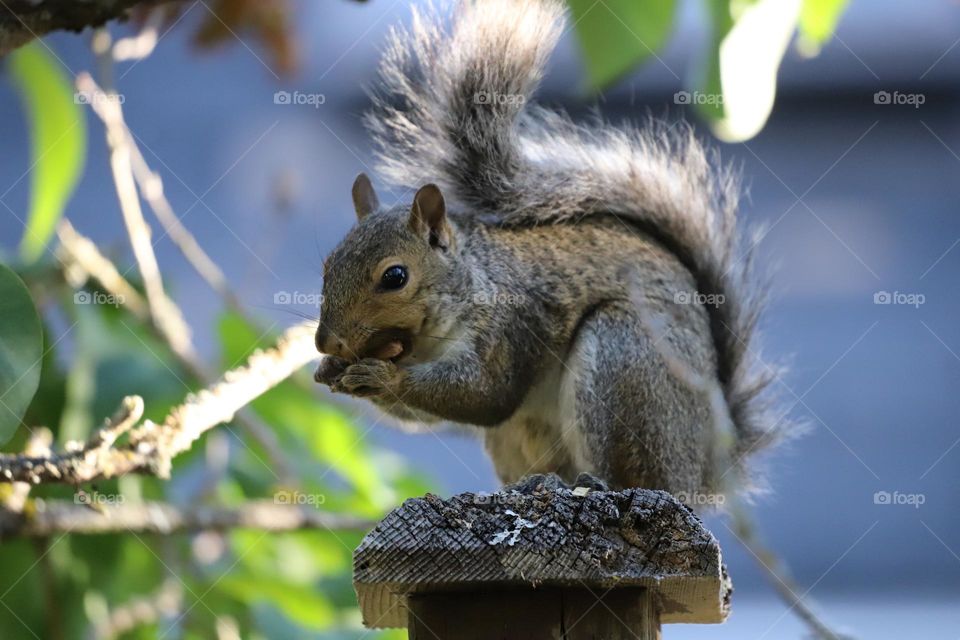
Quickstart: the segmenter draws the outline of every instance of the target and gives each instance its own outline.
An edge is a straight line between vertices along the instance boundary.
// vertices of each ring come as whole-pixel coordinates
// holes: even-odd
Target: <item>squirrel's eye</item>
[[[381,277],[380,285],[383,290],[397,290],[403,287],[406,283],[408,279],[407,269],[403,266],[399,265],[395,265],[386,269]]]

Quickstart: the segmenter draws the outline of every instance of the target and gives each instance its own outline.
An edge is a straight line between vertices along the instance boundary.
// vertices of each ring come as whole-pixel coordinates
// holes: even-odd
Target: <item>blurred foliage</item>
[[[85,116],[74,98],[74,92],[61,64],[42,42],[35,41],[17,50],[9,56],[9,69],[14,83],[22,97],[25,112],[30,120],[31,155],[29,169],[31,176],[31,205],[27,220],[27,231],[21,244],[22,256],[27,260],[37,260],[53,234],[57,223],[82,172],[85,156],[86,134]]]
[[[802,50],[811,54],[816,53],[833,34],[837,24],[850,0],[805,0],[802,7],[799,21],[800,35],[801,39],[799,44]]]
[[[755,135],[764,125],[773,106],[777,72],[791,38],[799,30],[798,48],[804,55],[814,55],[831,36],[849,0],[701,0],[707,23],[707,38],[705,46],[696,47],[694,61],[688,76],[683,79],[685,90],[677,103],[691,105],[709,123],[716,136],[729,141],[742,141]],[[573,27],[580,43],[589,85],[594,91],[608,88],[651,57],[660,58],[657,53],[669,42],[674,29],[679,3],[674,0],[607,0],[598,4],[589,0],[567,0],[571,10]]]
[[[236,32],[249,32],[270,54],[280,73],[289,73],[297,66],[295,42],[288,31],[291,23],[289,3],[285,0],[211,0],[207,16],[195,36],[195,41],[202,46],[212,46],[231,41],[236,37]]]
[[[620,79],[647,58],[653,55],[667,43],[673,27],[677,0],[606,0],[598,4],[593,0],[568,0],[572,22],[581,45],[589,83],[594,90],[601,89]]]
[[[137,598],[149,598],[168,579],[183,592],[182,619],[164,619],[119,636],[125,638],[216,638],[217,618],[231,618],[244,638],[354,638],[363,635],[351,582],[352,551],[364,532],[303,531],[279,534],[240,530],[168,537],[133,533],[86,537],[65,535],[43,541],[5,540],[0,545],[0,593],[5,607],[0,607],[0,638],[82,639],[112,611]],[[197,504],[241,505],[247,499],[276,497],[281,490],[325,511],[379,517],[401,500],[430,490],[430,484],[392,453],[376,449],[364,440],[365,431],[344,412],[310,391],[304,381],[287,380],[251,405],[260,419],[276,432],[285,460],[293,467],[299,486],[281,487],[267,453],[245,438],[235,425],[221,426],[176,460],[169,483],[146,476],[98,482],[87,490],[129,502],[145,499],[164,500],[181,506]],[[77,293],[58,277],[58,271],[17,264],[36,300],[45,302],[43,328],[24,285],[10,269],[0,266],[0,354],[6,359],[8,328],[33,331],[31,352],[5,364],[1,374],[26,371],[35,361],[39,390],[26,411],[28,423],[50,425],[61,444],[67,439],[86,438],[126,393],[143,394],[151,418],[160,419],[200,383],[181,368],[168,348],[122,307],[90,302],[106,296],[91,283]],[[230,313],[220,321],[223,369],[238,365],[256,348],[268,346],[276,338]],[[45,485],[33,488],[31,499],[73,499],[72,487]],[[229,453],[227,465],[220,468],[206,449],[212,437],[225,438]],[[28,434],[24,426],[5,450],[20,451]]]
[[[231,618],[244,638],[355,638],[363,634],[351,583],[352,552],[364,532],[303,531],[279,534],[243,530],[168,537],[133,533],[90,537],[63,535],[45,541],[5,540],[0,545],[0,594],[6,607],[0,607],[0,638],[82,639],[113,610],[137,598],[150,597],[168,579],[183,591],[182,617],[141,626],[120,638],[216,638],[217,618]],[[281,490],[325,511],[379,517],[402,499],[427,492],[431,485],[393,454],[376,449],[364,440],[365,432],[346,412],[325,402],[300,381],[288,380],[261,397],[252,406],[259,418],[276,432],[285,460],[295,469],[298,487],[281,487],[268,455],[232,425],[217,429],[175,461],[170,483],[145,476],[96,483],[87,489],[128,502],[154,498],[179,505],[204,504],[239,505],[251,498],[276,497]],[[56,277],[57,270],[18,265],[37,299],[45,301],[43,331],[26,288],[9,268],[0,267],[0,357],[18,357],[1,363],[0,386],[7,389],[7,372],[22,372],[41,359],[41,343],[47,351],[32,385],[40,388],[26,412],[28,423],[50,425],[59,440],[86,438],[126,393],[143,395],[151,418],[158,419],[200,384],[181,368],[168,348],[122,307],[89,302],[106,297],[92,283],[77,293]],[[268,346],[276,338],[230,313],[220,321],[223,369],[238,365],[256,348]],[[230,456],[226,468],[219,468],[204,451],[211,437],[226,437]],[[28,355],[9,352],[7,330],[30,331],[34,343]],[[46,484],[32,489],[31,499],[72,499],[73,488]],[[5,450],[20,451],[28,434],[24,427]]]
[[[238,530],[167,536],[129,533],[94,536],[59,535],[40,540],[0,540],[0,639],[78,640],[97,637],[115,612],[135,602],[152,600],[169,584],[182,594],[182,604],[173,616],[169,608],[155,607],[159,619],[139,623],[116,638],[207,639],[217,637],[217,625],[231,624],[244,639],[403,637],[393,632],[373,633],[362,629],[351,582],[352,554],[364,531],[303,531],[284,533]],[[49,426],[60,446],[70,440],[83,440],[111,414],[125,395],[138,394],[145,399],[147,418],[158,421],[201,384],[154,332],[93,282],[72,286],[46,245],[75,180],[65,177],[83,164],[84,145],[60,142],[44,158],[34,142],[34,198],[45,202],[24,233],[25,254],[5,257],[11,267],[0,265],[0,439],[5,451],[23,451],[32,426]],[[27,513],[46,499],[73,501],[79,489],[117,501],[161,500],[182,507],[204,504],[238,506],[251,499],[293,500],[325,511],[378,518],[403,499],[428,492],[432,486],[399,457],[365,442],[366,431],[345,411],[321,397],[305,371],[302,377],[283,382],[250,405],[259,420],[276,434],[285,464],[292,468],[295,486],[282,486],[270,455],[234,424],[212,430],[188,452],[175,459],[170,482],[135,475],[80,488],[52,484],[32,488]],[[28,100],[35,139],[48,140],[56,123],[75,110],[73,95],[32,48],[18,62],[17,82],[36,99]],[[225,314],[218,324],[223,370],[239,366],[253,350],[271,345],[276,338],[235,314]],[[27,240],[30,234],[42,234],[43,244]],[[9,494],[10,485],[0,484],[0,499]],[[116,227],[123,228],[118,210]]]
[[[832,35],[849,0],[699,0],[706,29],[706,41],[693,47],[692,64],[685,70],[683,98],[674,99],[678,104],[691,106],[710,126],[715,135],[727,141],[744,141],[761,131],[774,105],[777,71],[795,34],[797,48],[804,56],[816,55]],[[675,0],[566,0],[570,10],[570,23],[580,45],[588,87],[594,92],[607,89],[652,58],[663,64],[660,53],[673,37],[682,2]],[[281,73],[291,71],[296,65],[294,38],[291,34],[290,8],[287,1],[217,0],[199,28],[195,39],[204,46],[232,40],[237,31],[251,33],[267,48]],[[677,77],[682,72],[670,70]]]
[[[689,69],[670,71],[682,82],[684,99],[674,99],[677,104],[691,106],[719,138],[733,142],[749,139],[761,130],[773,109],[778,69],[791,41],[795,40],[797,50],[804,56],[816,55],[830,38],[850,0],[698,0],[705,26],[705,42],[681,45],[693,49]],[[570,10],[570,24],[580,45],[587,84],[592,92],[608,89],[652,58],[664,65],[660,52],[671,42],[683,2],[676,0],[566,0]],[[289,0],[213,0],[193,38],[205,48],[238,39],[238,34],[251,34],[269,53],[278,72],[291,73],[297,65],[296,44]],[[173,5],[169,10],[171,21],[191,9]]]
[[[269,55],[270,69],[281,75],[288,74],[296,70],[298,63],[296,37],[292,29],[292,11],[289,0],[209,0],[202,4],[184,2],[167,5],[162,8],[166,13],[167,26],[172,27],[186,15],[196,10],[200,18],[192,36],[195,44],[202,49],[210,49],[248,41],[258,43]],[[145,22],[149,13],[157,8],[150,6],[134,10],[134,21],[139,24]]]
[[[7,442],[19,426],[22,418],[36,391],[40,380],[40,364],[43,344],[40,320],[26,287],[17,275],[6,266],[0,265],[0,444]]]

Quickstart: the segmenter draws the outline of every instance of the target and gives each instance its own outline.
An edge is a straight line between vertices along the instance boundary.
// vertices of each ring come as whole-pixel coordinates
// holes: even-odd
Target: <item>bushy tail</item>
[[[696,277],[700,294],[722,294],[723,304],[708,306],[718,358],[718,375],[737,436],[732,454],[737,460],[779,438],[785,424],[759,397],[774,376],[768,367],[763,369],[752,351],[757,320],[762,304],[761,288],[751,282],[749,251],[743,256],[735,226],[738,186],[731,172],[716,168],[688,126],[652,125],[644,130],[612,127],[598,121],[588,125],[575,124],[567,116],[528,104],[564,24],[564,9],[558,0],[466,0],[457,5],[447,27],[435,11],[416,12],[410,30],[393,30],[380,68],[382,89],[366,122],[376,138],[380,173],[393,183],[410,187],[433,181],[467,209],[494,216],[505,225],[537,225],[563,222],[590,213],[610,213],[644,228],[678,256]]]

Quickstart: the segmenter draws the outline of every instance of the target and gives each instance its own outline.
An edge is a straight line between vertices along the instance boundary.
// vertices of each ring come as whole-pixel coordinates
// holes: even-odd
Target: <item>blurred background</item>
[[[610,120],[689,119],[744,176],[743,220],[763,228],[759,263],[771,273],[772,301],[763,323],[765,357],[790,364],[778,387],[794,416],[810,423],[810,433],[765,459],[770,491],[754,504],[762,536],[783,556],[808,599],[829,623],[859,638],[956,638],[960,624],[960,322],[960,179],[960,3],[944,0],[852,0],[817,55],[792,40],[776,76],[776,102],[756,136],[735,143],[697,103],[696,90],[713,34],[702,2],[678,1],[655,53],[611,77],[583,54],[584,34],[565,34],[539,98],[581,117],[595,108]],[[148,59],[117,65],[114,77],[128,123],[181,221],[222,268],[246,309],[269,334],[315,314],[322,260],[353,223],[349,186],[361,170],[375,176],[369,141],[359,122],[389,25],[410,20],[406,0],[365,2],[291,2],[288,18],[299,64],[287,73],[285,59],[242,29],[200,52],[193,41],[214,10],[203,2],[187,3]],[[65,621],[91,619],[114,603],[157,587],[170,568],[198,588],[185,596],[195,618],[230,609],[253,637],[359,637],[350,602],[348,552],[359,538],[314,533],[285,535],[261,544],[254,535],[230,534],[223,554],[258,546],[238,567],[221,558],[204,565],[195,555],[203,535],[179,541],[69,538],[53,552]],[[310,452],[295,464],[349,508],[376,514],[407,495],[496,489],[498,483],[478,441],[458,433],[401,434],[366,406],[333,397],[317,389],[317,405],[340,407],[337,414],[362,441],[363,465],[380,477],[361,506],[352,501],[351,471]],[[148,381],[160,412],[185,391],[149,354],[130,356],[117,345],[136,350],[136,340],[107,319],[79,321],[55,309],[46,316],[68,390],[92,380],[86,410],[95,423]],[[667,627],[667,638],[801,638],[805,630],[774,596],[752,558],[737,542],[721,517],[707,523],[720,540],[736,589],[731,620],[722,627]],[[101,122],[84,107],[88,138],[84,173],[66,207],[66,218],[120,264],[133,264],[118,212]],[[9,77],[0,79],[0,246],[6,259],[16,253],[30,204],[30,136],[20,95]],[[230,366],[252,341],[238,347],[221,299],[191,270],[169,238],[157,237],[154,247],[172,295],[188,316],[199,352],[210,361]],[[36,549],[19,541],[2,543],[0,637],[46,637],[39,594],[49,583],[29,570]],[[194,501],[208,471],[209,443],[179,465],[167,487],[145,478],[139,491],[174,501]],[[96,68],[88,35],[56,33],[44,38],[70,75]],[[223,445],[238,456],[214,494],[227,500],[251,492],[258,472],[244,467],[242,447],[231,435]],[[181,565],[159,566],[160,548],[181,545]],[[201,619],[164,637],[205,637]],[[277,91],[316,96],[312,104],[274,98]],[[285,563],[314,567],[307,576],[292,575]],[[86,342],[114,350],[93,360]],[[85,374],[68,374],[76,358],[86,358]],[[135,27],[113,25],[114,35],[130,35]],[[378,184],[382,200],[400,197]],[[300,425],[307,441],[314,425]]]

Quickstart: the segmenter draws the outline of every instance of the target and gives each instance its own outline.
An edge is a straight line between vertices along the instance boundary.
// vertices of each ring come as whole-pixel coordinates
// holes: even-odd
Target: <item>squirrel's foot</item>
[[[372,358],[367,358],[348,366],[330,387],[334,390],[360,397],[378,396],[387,393],[395,387],[395,383],[399,375],[399,371],[396,365],[391,361]]]

